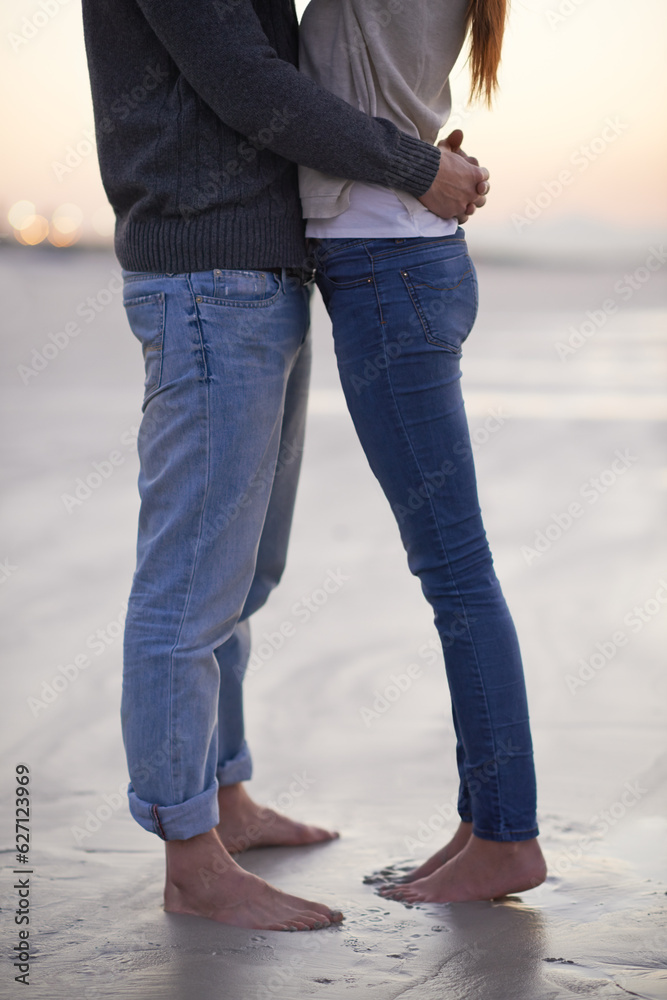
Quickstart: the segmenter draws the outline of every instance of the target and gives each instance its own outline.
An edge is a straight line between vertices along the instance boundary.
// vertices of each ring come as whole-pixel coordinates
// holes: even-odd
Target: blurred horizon
[[[514,0],[506,35],[498,96],[493,110],[466,106],[468,82],[465,51],[452,74],[453,111],[442,135],[459,126],[465,133],[464,148],[491,170],[491,192],[487,204],[466,226],[468,239],[478,252],[521,260],[568,256],[640,262],[667,231],[667,198],[664,181],[667,158],[667,132],[655,126],[664,116],[667,86],[662,70],[667,29],[667,6],[660,0],[639,0],[631,7],[616,0]],[[11,97],[0,110],[0,138],[6,151],[0,189],[0,244],[53,242],[57,245],[112,245],[113,216],[101,183],[94,144],[93,118],[79,7],[66,0],[40,0],[27,8],[17,0],[7,0],[2,13],[7,54],[0,68],[0,80]],[[300,15],[308,4],[303,0],[296,5]]]

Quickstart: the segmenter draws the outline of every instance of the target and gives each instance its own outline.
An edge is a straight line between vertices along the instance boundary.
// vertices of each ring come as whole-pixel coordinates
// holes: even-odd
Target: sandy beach
[[[480,314],[464,351],[463,376],[485,522],[498,574],[517,625],[525,663],[537,764],[541,841],[551,871],[545,884],[519,897],[490,902],[410,906],[380,898],[368,877],[388,865],[406,866],[431,854],[455,828],[455,744],[442,657],[429,609],[409,572],[391,512],[365,462],[339,389],[326,313],[318,294],[312,302],[315,361],[305,458],[287,571],[279,588],[254,619],[255,652],[246,685],[247,728],[256,766],[250,794],[298,818],[340,830],[341,840],[309,848],[251,850],[239,857],[244,867],[291,891],[342,908],[343,925],[307,934],[249,931],[162,912],[163,845],[131,820],[125,796],[127,781],[119,718],[124,607],[131,583],[138,507],[136,442],[143,378],[140,350],[125,321],[118,264],[110,251],[63,253],[0,248],[3,325],[4,493],[1,591],[6,638],[2,724],[2,997],[254,1000],[355,996],[363,1000],[564,1000],[571,997],[667,999],[667,682],[664,667],[667,611],[665,407],[666,267],[643,280],[645,253],[596,267],[584,260],[570,263],[479,261]],[[14,981],[11,955],[18,938],[16,873],[14,774],[18,764],[28,765],[30,781],[29,993]],[[272,640],[286,621],[295,626],[283,643]]]

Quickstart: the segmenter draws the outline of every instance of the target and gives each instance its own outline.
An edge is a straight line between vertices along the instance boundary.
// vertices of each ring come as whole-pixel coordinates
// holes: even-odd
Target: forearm
[[[250,0],[188,0],[137,0],[142,12],[188,83],[227,126],[289,160],[337,176],[403,189],[420,198],[430,187],[438,171],[440,153],[437,148],[403,133],[389,120],[369,117],[320,87],[285,60],[280,59],[267,40]]]

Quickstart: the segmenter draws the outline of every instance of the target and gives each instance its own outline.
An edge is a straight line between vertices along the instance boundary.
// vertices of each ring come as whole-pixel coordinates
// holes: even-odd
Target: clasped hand
[[[437,146],[441,149],[441,159],[438,173],[430,188],[419,200],[431,211],[443,218],[456,218],[462,225],[480,207],[484,206],[490,186],[488,182],[489,172],[486,168],[480,167],[477,159],[466,154],[460,146],[464,136],[460,129],[455,129],[447,138],[440,141]]]

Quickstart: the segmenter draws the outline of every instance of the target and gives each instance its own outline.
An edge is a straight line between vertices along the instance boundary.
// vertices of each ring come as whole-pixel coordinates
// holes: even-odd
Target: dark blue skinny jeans
[[[471,331],[477,312],[477,279],[461,228],[454,235],[445,237],[311,240],[309,245],[317,271],[317,281],[332,321],[337,361],[347,404],[365,454],[394,512],[412,573],[419,578],[425,596],[432,607],[444,654],[457,742],[460,816],[478,837],[498,841],[526,840],[537,836],[535,774],[523,668],[515,628],[495,573],[479,507],[473,458],[461,389],[460,361],[462,344]]]

